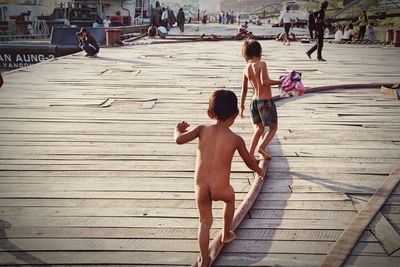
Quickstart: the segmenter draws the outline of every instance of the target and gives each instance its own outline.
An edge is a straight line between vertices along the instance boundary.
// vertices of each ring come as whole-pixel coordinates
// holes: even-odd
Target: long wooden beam
[[[400,181],[400,161],[399,161],[389,175],[374,193],[367,203],[360,211],[348,227],[342,233],[329,252],[320,266],[323,267],[339,267],[343,265],[362,234],[374,218]]]

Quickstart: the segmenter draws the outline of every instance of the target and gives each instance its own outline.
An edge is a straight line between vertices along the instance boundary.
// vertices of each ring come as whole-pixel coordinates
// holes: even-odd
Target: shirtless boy
[[[261,60],[262,50],[261,45],[255,39],[249,39],[244,42],[242,49],[242,54],[247,63],[244,72],[241,97],[241,105],[240,114],[243,119],[244,106],[248,88],[248,82],[249,80],[253,88],[253,97],[250,104],[252,121],[255,132],[252,137],[250,149],[250,153],[253,157],[260,138],[264,132],[265,126],[269,126],[268,134],[264,136],[261,143],[258,148],[258,152],[264,160],[270,160],[271,156],[266,152],[266,147],[272,139],[277,130],[278,124],[276,107],[272,98],[271,85],[277,85],[281,84],[281,81],[270,80],[268,73],[266,62]]]
[[[216,201],[220,200],[225,202],[224,211],[224,220],[223,233],[221,242],[228,243],[235,239],[235,233],[231,230],[235,207],[235,198],[234,191],[230,183],[231,164],[236,149],[247,166],[258,174],[261,179],[263,179],[264,173],[255,160],[250,155],[246,148],[244,140],[229,129],[233,123],[239,112],[238,108],[237,97],[233,92],[225,90],[217,90],[210,96],[209,103],[209,107],[207,113],[210,119],[215,120],[215,123],[211,125],[199,125],[188,131],[189,124],[184,121],[177,124],[174,136],[177,144],[185,144],[199,137],[194,181],[196,202],[199,213],[199,224],[198,239],[201,257],[199,259],[198,266],[209,266],[209,234],[213,219],[212,212],[212,201]]]

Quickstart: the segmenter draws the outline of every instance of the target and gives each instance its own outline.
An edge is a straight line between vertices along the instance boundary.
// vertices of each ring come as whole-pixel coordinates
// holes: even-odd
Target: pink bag
[[[294,93],[298,95],[298,96],[302,96],[304,93],[304,86],[301,80],[301,78],[302,74],[298,72],[294,71],[293,71],[286,75],[280,76],[280,80],[282,80],[282,83],[279,89],[280,89],[280,93],[281,97],[288,97]]]

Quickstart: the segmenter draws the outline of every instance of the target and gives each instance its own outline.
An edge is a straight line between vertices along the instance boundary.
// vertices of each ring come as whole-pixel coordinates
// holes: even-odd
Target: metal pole
[[[100,17],[103,18],[102,7],[102,0],[99,0],[100,9],[100,13],[99,11],[100,14]]]
[[[141,24],[143,24],[143,18],[144,4],[144,0],[141,0]]]

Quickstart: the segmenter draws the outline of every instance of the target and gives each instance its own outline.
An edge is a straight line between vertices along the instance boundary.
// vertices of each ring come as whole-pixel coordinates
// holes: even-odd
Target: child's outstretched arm
[[[263,169],[259,167],[255,159],[251,156],[246,147],[244,140],[240,137],[238,135],[237,142],[237,149],[240,155],[247,166],[252,170],[257,173],[260,179],[264,179],[264,177],[265,173]]]
[[[264,62],[262,62],[261,75],[261,82],[263,86],[279,85],[283,82],[280,80],[271,80],[269,77],[266,63]]]
[[[243,81],[241,94],[240,107],[240,115],[242,119],[244,117],[243,112],[245,108],[245,102],[247,94],[248,88],[248,79],[246,75],[243,75]]]
[[[176,125],[175,129],[174,138],[177,144],[184,144],[189,142],[193,140],[199,136],[200,131],[203,126],[201,125],[196,126],[196,127],[189,131],[187,131],[187,129],[190,125],[185,121],[181,121]]]

